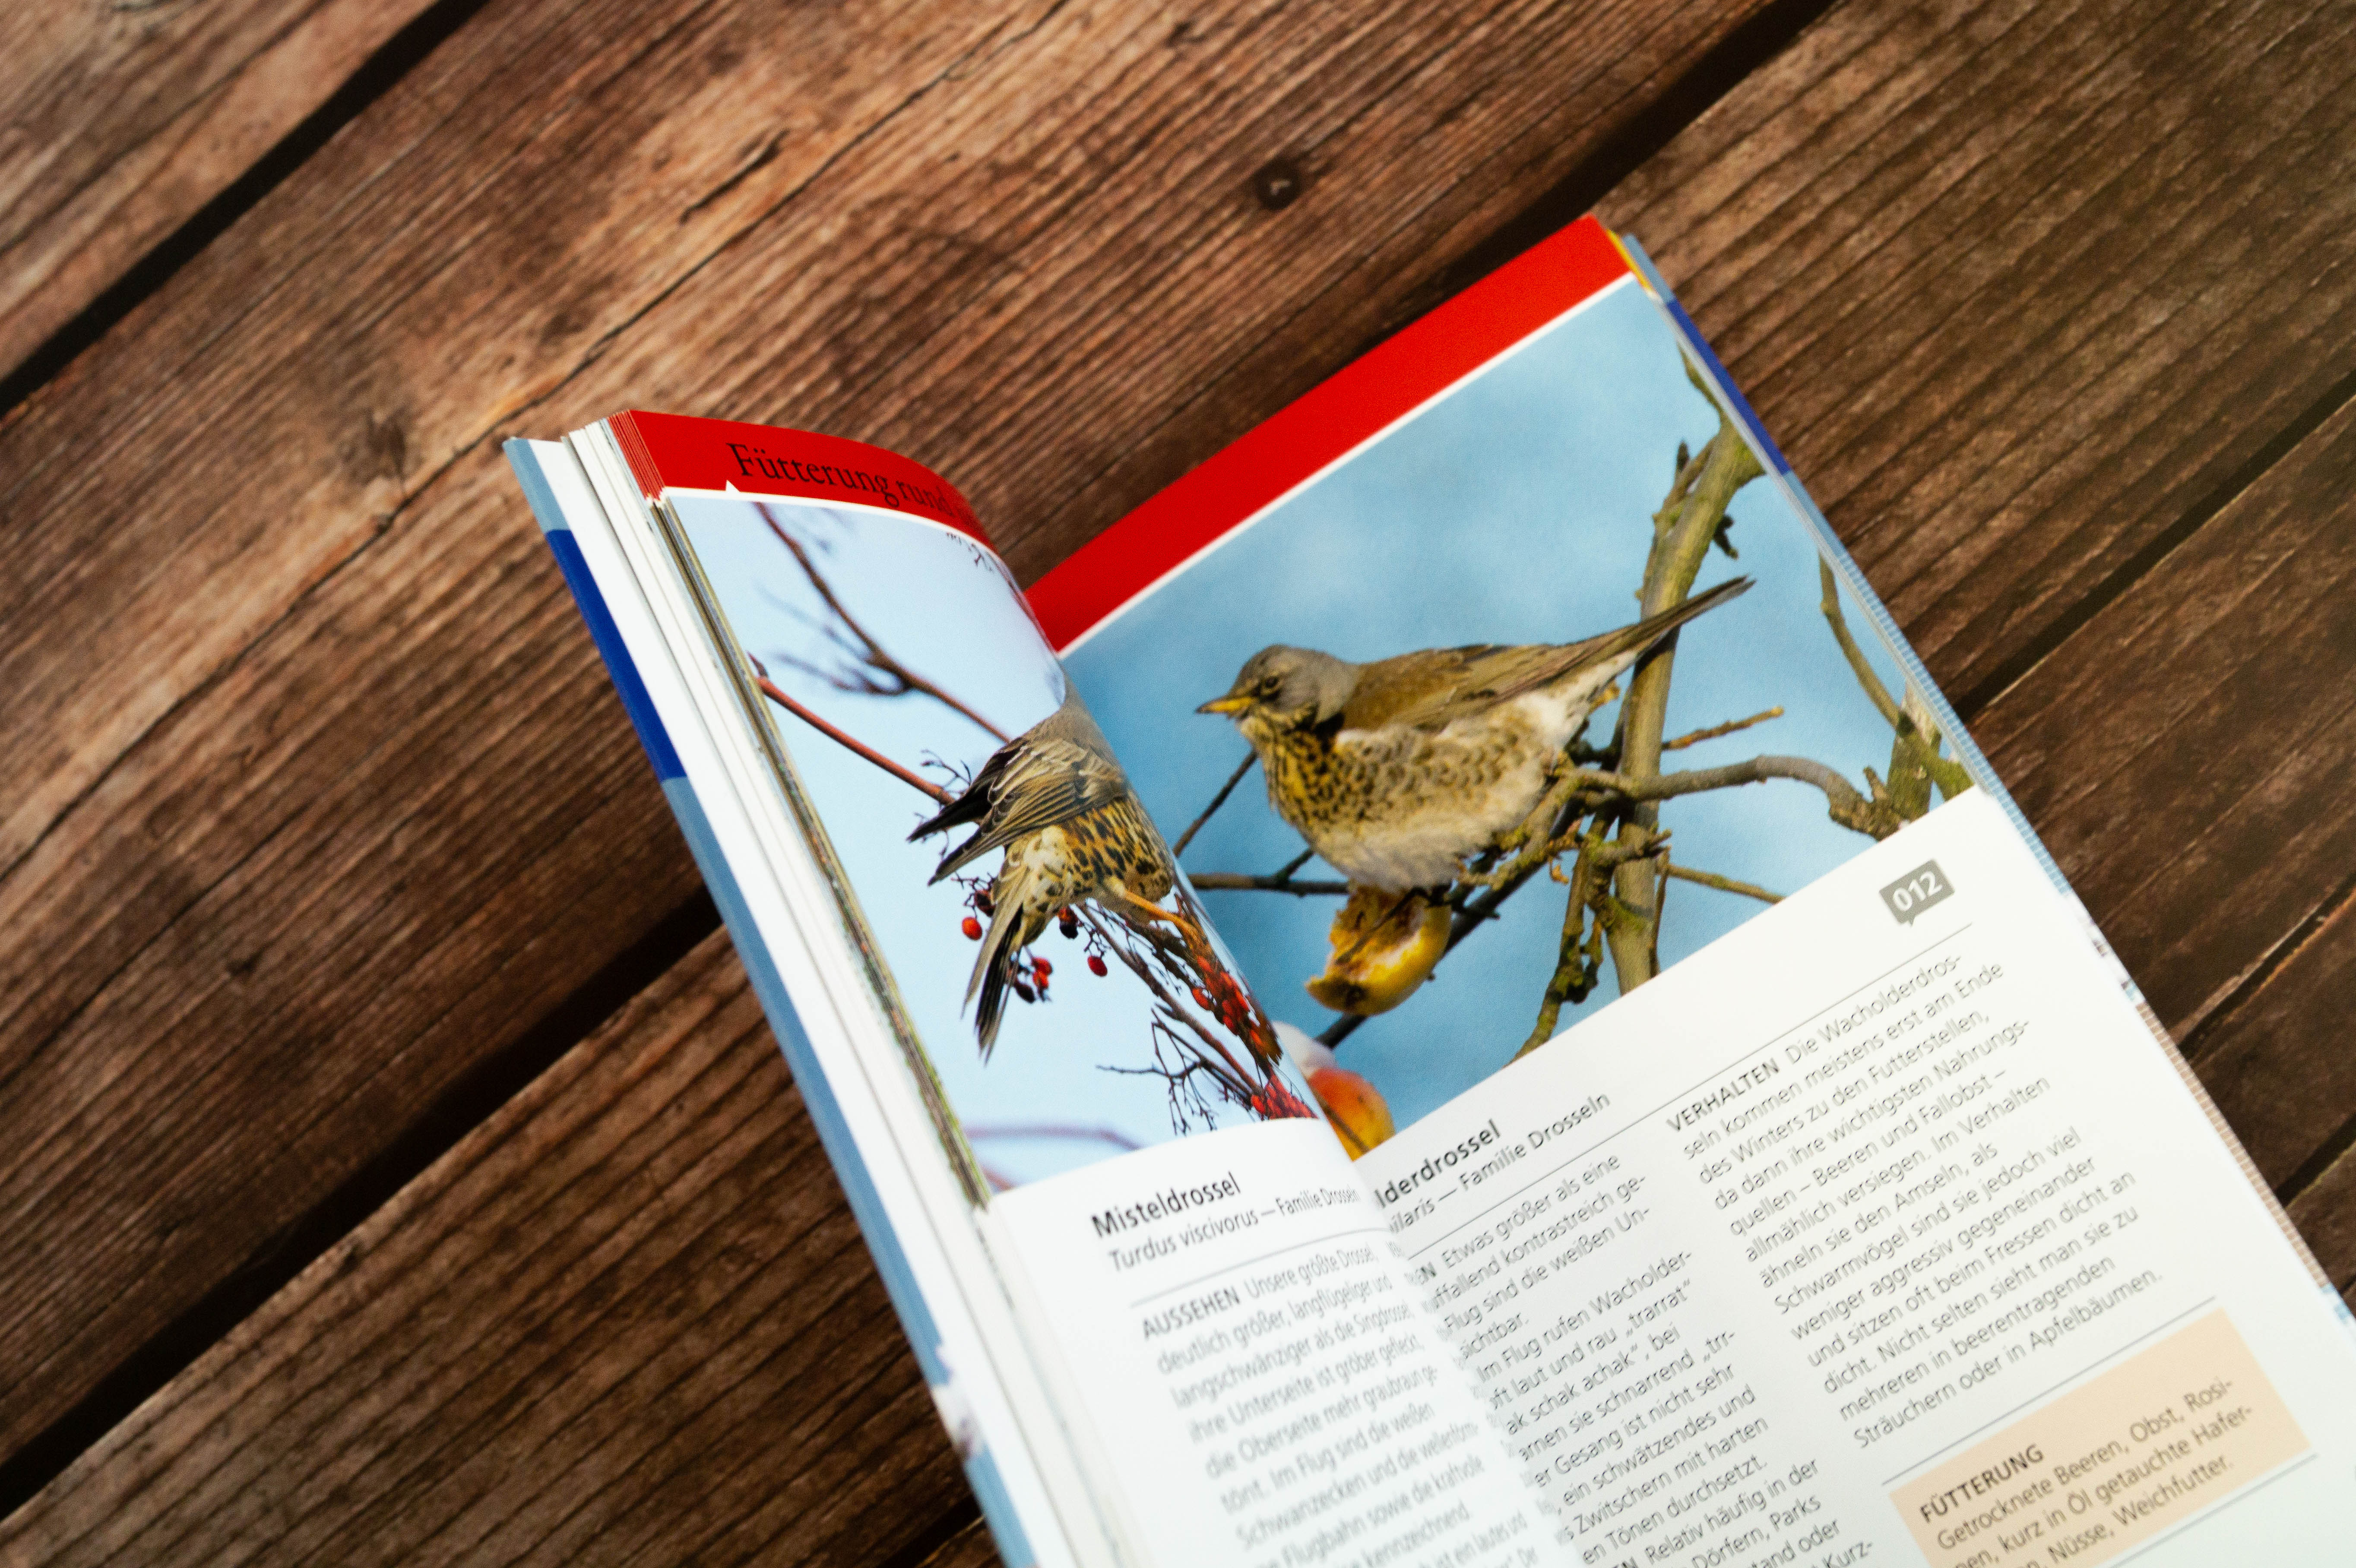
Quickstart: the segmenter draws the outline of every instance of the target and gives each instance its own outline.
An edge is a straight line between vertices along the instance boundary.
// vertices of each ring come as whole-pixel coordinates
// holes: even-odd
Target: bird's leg
[[[1130,892],[1124,888],[1114,887],[1100,901],[1111,902],[1149,923],[1167,923],[1183,929],[1185,923],[1180,916]]]

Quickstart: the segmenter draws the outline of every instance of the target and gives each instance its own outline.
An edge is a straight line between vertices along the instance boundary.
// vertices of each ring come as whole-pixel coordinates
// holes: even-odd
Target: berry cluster
[[[1033,954],[1026,958],[1019,954],[1010,959],[1009,987],[1026,1003],[1046,999],[1054,967],[1047,958]],[[960,920],[959,931],[968,941],[980,941],[985,933],[984,920],[994,917],[994,903],[988,883],[980,879],[958,879],[967,890],[966,902],[970,912]],[[1059,933],[1067,940],[1078,940],[1084,932],[1077,912],[1067,906],[1058,912],[1056,923]],[[1108,975],[1108,966],[1096,937],[1089,935],[1085,963],[1091,974],[1100,978]]]
[[[1201,983],[1191,987],[1191,995],[1197,1007],[1213,1017],[1232,1033],[1240,1036],[1248,1035],[1253,1008],[1239,981],[1224,967],[1205,970]]]

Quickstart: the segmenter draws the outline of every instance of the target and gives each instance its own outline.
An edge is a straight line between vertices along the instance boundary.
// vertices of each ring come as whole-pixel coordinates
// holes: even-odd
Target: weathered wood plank
[[[2346,478],[2356,467],[2356,403],[2343,408],[1987,710],[1974,730],[2163,1019],[2178,1029],[2346,884],[2356,865],[2356,508]],[[2356,923],[2342,907],[2198,1041],[2194,1064],[2269,1181],[2283,1182],[2356,1114],[2356,1061],[2346,1048],[2346,1019],[2356,997]]]
[[[12,368],[307,117],[427,4],[427,0],[230,0],[230,4],[22,5],[0,13],[0,58],[11,62],[0,90],[0,375]]]
[[[419,1178],[0,1527],[0,1563],[618,1563],[652,1561],[876,1562],[913,1549],[971,1503],[914,1364],[898,1337],[850,1216],[724,937],[715,936]],[[963,1531],[932,1561],[980,1561]]]
[[[2232,1005],[2195,1042],[2195,1062],[2221,1107],[2250,1141],[2267,1179],[2279,1187],[2291,1181],[2356,1121],[2356,1051],[2351,1051],[2349,1020],[2356,1018],[2356,908],[2344,899],[2327,910],[2293,952],[2276,956],[2272,971]],[[2349,1201],[2329,1220],[2332,1233],[2348,1231],[2338,1254],[2345,1265],[2334,1274],[2343,1284],[2356,1277],[2356,1188],[2348,1189]],[[2356,658],[2343,657],[2338,667],[2316,673],[2312,679],[2349,685]],[[2318,806],[2344,817],[2356,809],[2356,800],[2344,793],[2335,800],[2319,800]],[[2308,1203],[2321,1223],[2325,1211],[2315,1209],[2351,1179],[2318,1179],[2326,1194]],[[2261,896],[2279,896],[2267,885]],[[2297,896],[2295,886],[2278,895]]]
[[[16,536],[0,574],[0,624],[44,629],[0,647],[16,748],[0,764],[0,869],[11,865],[140,735],[224,667],[307,590],[401,521],[422,485],[482,441],[491,421],[545,395],[612,333],[766,208],[986,43],[1017,8],[850,6],[814,21],[784,50],[756,6],[508,0],[491,7],[101,344],[0,427],[0,496]]]
[[[522,409],[546,432],[634,400],[709,408],[779,343],[800,345],[761,411],[855,430],[922,348],[943,422],[916,451],[983,463],[1048,397],[1079,410],[1098,389],[1177,388],[1235,348],[1230,316],[1273,321],[1317,298],[1370,230],[1448,232],[1460,207],[1539,190],[1729,21],[1649,0],[1534,16],[1401,6],[1393,16],[1056,14],[1021,31],[961,7],[834,16],[783,49],[760,6],[498,4],[0,432],[0,464],[26,546],[0,564],[0,623],[49,624],[0,651],[23,735],[5,757],[14,868],[0,883],[1,1272],[42,1284],[0,1307],[0,1453],[43,1427],[103,1370],[261,1249],[437,1095],[690,895],[691,875],[489,442]],[[1313,129],[1327,184],[1351,198],[1292,226],[1252,199],[1248,172]],[[763,267],[791,261],[785,282],[702,287],[757,218]],[[693,289],[696,330],[662,353],[659,303]],[[1470,49],[1511,61],[1451,88],[1445,68]],[[1483,149],[1535,137],[1544,155],[1493,167]],[[1003,313],[1021,311],[1030,347],[1001,363]]]
[[[1000,1562],[986,1528],[977,1518],[925,1560],[920,1568],[990,1568]]]
[[[512,1040],[645,929],[648,912],[691,897],[695,880],[494,451],[476,448],[460,504],[397,528],[405,429],[369,379],[504,347],[540,375],[615,320],[539,282],[538,261],[609,247],[597,178],[555,180],[563,158],[607,156],[667,210],[641,260],[692,265],[736,200],[771,198],[762,176],[801,177],[988,37],[988,16],[931,35],[891,17],[837,13],[817,58],[748,57],[755,18],[680,4],[664,61],[648,60],[645,5],[504,7],[274,195],[260,241],[241,229],[0,434],[24,462],[1,465],[22,505],[0,622],[17,629],[0,656],[15,671],[89,658],[84,683],[28,681],[10,730],[38,754],[45,699],[149,738],[148,766],[99,775],[51,749],[34,789],[77,795],[97,836],[53,835],[0,886],[11,959],[0,965],[0,1075],[8,1083],[7,1273],[43,1283],[0,1306],[0,1454],[54,1419],[103,1368],[252,1255],[502,1040]],[[734,88],[798,143],[690,216],[749,155],[667,131],[644,98],[691,113]],[[519,316],[486,339],[446,296],[388,325],[388,304],[433,283],[466,235]],[[254,1148],[191,1186],[204,1144],[242,1123]],[[118,594],[134,646],[112,662],[91,588]],[[284,613],[296,585],[313,583],[305,618],[231,667],[221,663]],[[30,1194],[57,1182],[86,1193],[72,1221]],[[106,1125],[135,1132],[123,1165],[102,1154]],[[398,337],[411,363],[370,352],[376,331]],[[477,399],[515,397],[510,379],[485,376]],[[507,144],[471,135],[492,107]],[[570,123],[541,101],[559,89],[574,94]],[[181,375],[116,375],[156,357]],[[463,203],[494,164],[506,181]],[[67,496],[91,508],[59,528]]]
[[[2356,1307],[2356,1151],[2350,1151],[2332,1162],[2317,1180],[2287,1204],[2289,1213],[2329,1277],[2351,1306]]]
[[[2356,188],[2338,174],[2356,112],[2344,63],[2354,15],[2329,5],[1939,3],[1844,7],[1811,31],[1754,91],[1735,93],[1607,200],[1605,210],[1646,239],[1948,690],[1973,689],[2261,450],[2270,438],[2356,368]]]

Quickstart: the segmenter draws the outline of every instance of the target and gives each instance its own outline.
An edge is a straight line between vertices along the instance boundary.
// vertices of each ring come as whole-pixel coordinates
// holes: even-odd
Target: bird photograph
[[[1473,860],[1526,821],[1544,798],[1564,750],[1637,659],[1688,622],[1748,590],[1751,580],[1740,577],[1640,622],[1570,644],[1423,649],[1359,665],[1314,650],[1272,644],[1247,659],[1228,691],[1196,709],[1231,719],[1258,761],[1270,806],[1324,863],[1344,874],[1353,891],[1337,928],[1336,964],[1355,963],[1355,973],[1331,971],[1310,985],[1312,995],[1337,1010],[1361,1014],[1387,1009],[1418,985],[1441,955],[1449,920],[1439,901]],[[1397,933],[1388,942],[1365,938],[1366,931]]]
[[[991,1055],[1012,987],[1033,982],[1037,970],[1019,960],[1066,908],[1082,903],[1098,903],[1126,922],[1166,919],[1156,906],[1175,881],[1168,853],[1099,731],[1074,693],[1068,692],[1055,711],[993,752],[964,790],[910,833],[912,842],[969,826],[975,831],[946,850],[927,882],[935,885],[996,851],[1003,851],[999,869],[985,889],[991,913],[967,989],[982,1057]]]
[[[1813,518],[1774,477],[1772,459],[1684,349],[1655,301],[1633,284],[1613,290],[1391,425],[1251,515],[1064,651],[1064,664],[1282,1033],[1322,1067],[1353,1072],[1395,1126],[1406,1126],[1969,785],[1895,657],[1858,615]]]
[[[989,1189],[1001,1189],[1189,1133],[1248,1121],[1318,1116],[1318,1098],[1178,877],[1174,859],[1079,694],[1070,687],[1001,562],[969,537],[887,510],[708,496],[672,502],[675,521],[741,655],[749,714],[766,731],[805,832],[825,859],[859,948],[878,955],[887,971],[874,999],[916,1053],[910,1063]]]
[[[1261,649],[1246,661],[1228,691],[1196,710],[1232,719],[1261,763],[1270,805],[1324,861],[1357,883],[1394,892],[1444,887],[1461,875],[1468,859],[1522,821],[1539,801],[1557,758],[1636,659],[1689,621],[1749,589],[1750,580],[1738,578],[1667,611],[1601,635],[1569,644],[1425,649],[1357,665],[1322,652],[1277,645]]]

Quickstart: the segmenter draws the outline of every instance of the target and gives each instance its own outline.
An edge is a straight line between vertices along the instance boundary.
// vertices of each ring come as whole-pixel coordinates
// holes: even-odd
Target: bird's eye
[[[1274,697],[1280,688],[1281,682],[1280,677],[1271,675],[1264,677],[1258,682],[1257,692],[1262,697]]]

